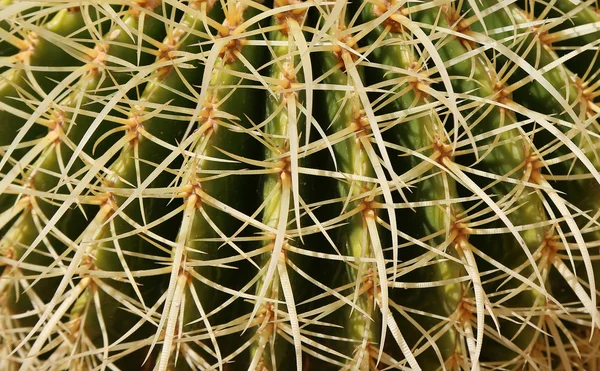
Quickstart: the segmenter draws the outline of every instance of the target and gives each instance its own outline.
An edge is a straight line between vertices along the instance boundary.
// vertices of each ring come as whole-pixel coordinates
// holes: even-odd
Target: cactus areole
[[[258,371],[487,370],[595,370],[600,368],[600,19],[598,0],[354,0],[67,0],[45,1],[0,0],[0,370],[254,370]]]

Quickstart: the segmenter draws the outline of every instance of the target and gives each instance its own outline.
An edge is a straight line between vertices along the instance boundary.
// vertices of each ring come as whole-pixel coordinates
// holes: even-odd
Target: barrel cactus
[[[600,316],[597,290],[600,280],[600,17],[597,1],[402,0],[318,1],[282,0],[68,0],[46,1],[0,0],[0,369],[5,370],[425,370],[594,370],[600,367]]]

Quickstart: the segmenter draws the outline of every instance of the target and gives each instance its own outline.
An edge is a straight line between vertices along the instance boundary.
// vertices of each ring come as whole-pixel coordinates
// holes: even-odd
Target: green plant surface
[[[600,366],[600,316],[598,300],[600,228],[599,17],[597,1],[570,0],[505,2],[500,0],[360,1],[244,0],[60,0],[47,2],[0,0],[0,370],[361,370],[594,370]]]
[[[470,92],[476,101],[472,103],[467,120],[475,135],[484,135],[489,132],[499,131],[496,135],[484,137],[480,142],[478,158],[466,163],[468,167],[490,173],[497,176],[509,176],[514,179],[527,180],[534,169],[529,158],[531,149],[528,141],[515,126],[517,119],[515,114],[492,104],[482,104],[481,99],[492,95],[498,102],[512,97],[502,92],[497,80],[498,76],[479,59],[473,58],[448,66],[448,71],[461,79],[453,81],[456,91],[465,94]],[[547,220],[542,201],[532,188],[519,184],[495,181],[486,183],[486,188],[490,186],[505,211],[509,209],[508,218],[514,225],[524,229],[521,235],[529,251],[525,252],[512,236],[479,236],[482,232],[475,230],[474,245],[487,248],[479,248],[475,253],[486,260],[495,260],[488,267],[498,266],[499,262],[509,269],[514,270],[527,261],[543,242],[548,226],[544,226]],[[494,333],[492,337],[501,338],[507,343],[502,350],[502,343],[491,339],[485,343],[482,358],[497,361],[510,361],[514,356],[514,352],[524,351],[528,353],[539,340],[534,329],[508,322],[503,322],[504,333]],[[524,284],[504,273],[495,277],[489,277],[485,288],[485,292],[499,291],[490,295],[490,301],[502,303],[511,308],[526,308],[538,306],[544,299],[539,292],[532,290],[524,290],[514,298],[509,290],[501,290],[502,285],[512,287]],[[443,35],[438,42],[441,46],[439,52],[443,60],[452,61],[467,53],[470,49],[469,45],[458,39],[446,40]],[[454,9],[450,8],[441,12],[425,11],[418,19],[433,26],[448,27],[448,23],[456,20],[458,15]],[[524,317],[532,318],[535,312],[522,312]],[[533,274],[531,268],[527,267],[520,274]],[[502,223],[496,222],[492,223],[497,227],[502,227]],[[504,200],[510,201],[504,205]]]
[[[25,166],[43,151],[46,145],[52,142],[51,134],[46,135],[45,143],[40,143],[28,150],[32,140],[42,137],[45,133],[43,125],[35,125],[31,121],[27,127],[31,106],[28,102],[48,90],[52,85],[49,79],[64,77],[65,73],[51,74],[30,70],[35,66],[67,66],[75,62],[60,46],[43,37],[47,31],[49,35],[66,36],[82,29],[86,26],[81,12],[70,12],[66,8],[56,13],[52,18],[42,29],[37,32],[32,31],[25,34],[23,39],[17,39],[14,35],[9,39],[22,50],[4,60],[7,66],[18,64],[32,68],[13,68],[4,70],[0,76],[0,120],[4,123],[0,128],[0,142],[3,147],[2,167],[6,175],[3,180],[2,190],[0,197],[0,211],[5,211],[11,204],[15,202],[15,198],[5,194],[6,188],[19,174],[22,168],[6,163],[12,159],[20,159],[24,156]],[[0,50],[11,52],[19,51],[11,45],[0,46]],[[11,145],[18,136],[20,143],[26,144],[18,148]],[[5,20],[3,28],[9,28]],[[11,10],[7,8],[2,11]]]
[[[373,263],[375,249],[382,249],[378,236],[379,230],[372,221],[375,210],[368,207],[369,203],[380,201],[380,197],[372,193],[373,184],[360,178],[375,178],[376,174],[366,149],[361,142],[366,136],[369,130],[359,95],[352,91],[355,87],[352,76],[358,75],[362,80],[364,73],[360,67],[353,65],[353,48],[346,43],[350,38],[344,33],[347,29],[348,15],[342,13],[329,33],[343,44],[338,46],[332,51],[323,52],[319,56],[323,75],[328,74],[322,81],[326,84],[337,85],[351,90],[333,90],[324,92],[324,119],[331,123],[331,138],[339,142],[333,145],[339,170],[347,175],[348,179],[337,182],[339,196],[344,199],[343,213],[351,214],[347,226],[340,231],[338,241],[340,253],[353,258],[340,274],[347,278],[340,280],[337,273],[332,280],[351,285],[345,301],[351,301],[356,308],[340,301],[336,307],[343,307],[341,318],[336,318],[343,328],[336,334],[360,343],[338,345],[341,351],[347,354],[353,354],[352,363],[361,368],[368,368],[371,361],[372,343],[380,340],[381,315],[375,308],[373,282],[377,280],[377,265]],[[347,62],[352,74],[346,70]]]
[[[259,267],[266,270],[264,276],[258,278],[256,289],[257,301],[254,306],[250,319],[260,310],[262,321],[258,324],[256,332],[259,339],[250,346],[251,361],[249,367],[259,369],[263,367],[278,369],[295,363],[298,369],[302,369],[302,357],[300,331],[300,325],[296,305],[301,287],[288,270],[288,262],[287,245],[293,243],[286,235],[289,221],[300,226],[299,209],[300,199],[306,197],[306,193],[299,194],[300,175],[297,167],[309,165],[299,150],[300,140],[306,135],[304,117],[300,109],[301,104],[306,108],[306,93],[297,90],[297,85],[304,82],[304,68],[298,71],[301,57],[294,54],[300,52],[304,36],[301,31],[301,25],[306,21],[306,9],[299,9],[287,18],[273,17],[271,25],[279,28],[269,33],[270,39],[282,43],[267,50],[272,56],[268,76],[275,81],[280,81],[272,93],[268,95],[265,115],[268,119],[264,123],[265,159],[272,161],[272,174],[267,175],[262,186],[262,195],[264,206],[262,221],[265,225],[273,229],[276,233],[267,233],[263,248],[267,250],[259,260]],[[271,320],[285,315],[289,316],[289,324],[273,325]],[[284,325],[291,330],[293,341],[291,345],[279,334],[282,330],[289,332]],[[276,0],[274,4],[275,8],[288,5],[287,1]],[[281,300],[286,304],[282,309],[271,303],[275,300]],[[292,212],[296,219],[289,220]]]

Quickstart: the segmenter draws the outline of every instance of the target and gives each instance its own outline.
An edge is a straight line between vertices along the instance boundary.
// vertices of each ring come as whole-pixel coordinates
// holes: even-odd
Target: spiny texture
[[[0,1],[0,370],[377,370],[382,369],[443,370],[596,370],[600,365],[600,317],[597,286],[600,281],[600,54],[600,17],[596,0],[501,1],[497,0],[377,0],[342,1],[167,0]]]

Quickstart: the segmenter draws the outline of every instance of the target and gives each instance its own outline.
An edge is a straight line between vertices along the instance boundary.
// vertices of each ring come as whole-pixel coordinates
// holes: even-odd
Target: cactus
[[[600,364],[599,264],[600,139],[600,17],[597,3],[574,0],[504,2],[498,0],[405,2],[394,0],[349,2],[208,0],[0,1],[0,370],[376,370],[380,369],[465,370],[595,370]]]

